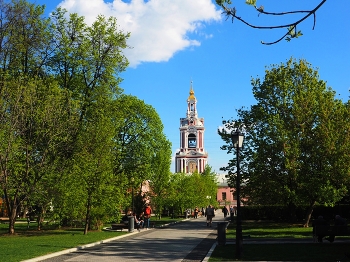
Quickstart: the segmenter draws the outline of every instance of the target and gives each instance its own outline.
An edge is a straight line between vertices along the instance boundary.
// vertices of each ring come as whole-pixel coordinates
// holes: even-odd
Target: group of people
[[[134,223],[135,227],[139,232],[141,228],[146,228],[147,231],[150,227],[150,222],[152,211],[152,210],[149,204],[146,204],[146,205],[142,213],[138,215],[134,212],[132,214],[132,212],[125,214],[122,218],[122,222],[126,224],[127,224],[129,220],[129,216],[133,216],[134,218]]]
[[[233,216],[237,215],[237,208],[234,206],[230,206],[230,212],[226,206],[225,205],[222,209],[222,211],[224,215],[225,219],[228,215],[232,214],[230,215]]]
[[[205,210],[205,212],[203,208],[202,212],[206,218],[206,223],[208,227],[212,227],[212,220],[215,216],[215,208],[211,205],[209,205]],[[232,215],[236,215],[236,208],[232,206],[230,208],[230,212],[226,206],[225,205],[222,209],[222,211],[224,215],[225,219],[231,212]],[[194,217],[197,218],[197,213],[196,215],[197,206],[194,213]]]
[[[315,227],[318,226],[329,226],[330,224],[328,221],[323,218],[324,217],[320,215],[317,219],[314,220],[312,224],[314,233],[315,236]],[[341,217],[340,215],[336,215],[334,221],[334,225],[337,226],[346,226],[347,224],[347,223],[346,219]],[[329,236],[325,238],[325,239],[331,242],[333,242],[335,238],[334,234]],[[318,242],[323,242],[324,235],[318,235],[317,238]]]

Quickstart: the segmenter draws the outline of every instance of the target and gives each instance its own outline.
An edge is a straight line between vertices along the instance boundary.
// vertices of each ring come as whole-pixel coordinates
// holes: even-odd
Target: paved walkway
[[[49,261],[52,262],[81,262],[79,261],[118,262],[160,261],[197,262],[201,261],[207,262],[217,243],[217,223],[224,221],[223,215],[219,212],[214,219],[212,228],[206,226],[206,222],[204,217],[184,221],[176,224],[154,229],[137,231],[95,243],[78,248],[75,248],[24,261],[27,262]],[[261,238],[257,239],[251,238],[244,238],[244,244],[266,244],[277,243],[281,244],[288,243],[297,243],[301,244],[314,243],[311,235],[308,239],[293,239],[289,238],[279,239],[275,239]],[[338,239],[333,243],[328,243],[332,245],[350,240],[348,239]],[[235,244],[235,240],[229,239],[225,244]]]
[[[144,229],[138,232],[129,233],[122,237],[118,237],[89,245],[87,245],[79,249],[72,249],[25,261],[28,262],[45,261],[60,262],[94,261],[104,262],[111,261],[116,262],[121,261],[125,262],[140,261],[177,261],[185,262],[189,261],[193,262],[205,260],[208,252],[216,242],[217,232],[216,226],[218,222],[224,221],[223,215],[220,214],[214,218],[213,228],[207,227],[204,217],[188,220],[161,228],[156,228],[148,230]]]

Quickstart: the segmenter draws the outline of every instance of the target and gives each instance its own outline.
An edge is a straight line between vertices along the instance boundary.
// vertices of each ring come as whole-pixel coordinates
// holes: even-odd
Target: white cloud
[[[59,5],[71,12],[75,12],[84,17],[87,23],[91,24],[100,13],[107,17],[112,16],[116,17],[121,30],[132,33],[127,45],[134,47],[124,52],[130,62],[130,66],[134,67],[143,62],[157,62],[168,61],[176,52],[191,47],[201,45],[198,40],[189,38],[189,34],[204,35],[203,31],[204,23],[220,20],[220,12],[210,0],[132,0],[127,3],[120,0],[116,0],[107,2],[103,0],[65,0]]]

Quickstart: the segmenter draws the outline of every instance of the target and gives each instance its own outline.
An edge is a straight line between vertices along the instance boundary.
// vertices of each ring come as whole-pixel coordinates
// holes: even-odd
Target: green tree
[[[238,111],[239,119],[236,124],[243,123],[246,131],[245,145],[242,153],[245,160],[243,163],[245,184],[243,191],[253,203],[264,204],[286,204],[290,209],[291,219],[295,216],[295,206],[305,205],[309,206],[304,225],[307,226],[315,203],[332,205],[346,194],[346,187],[349,177],[349,169],[344,165],[349,159],[349,153],[346,148],[348,144],[348,112],[345,105],[334,97],[335,93],[331,89],[326,87],[326,83],[319,79],[318,73],[305,60],[295,61],[291,58],[287,63],[267,69],[264,79],[252,79],[253,93],[258,103],[249,109],[242,109]],[[228,145],[226,149],[233,150]],[[232,161],[229,169],[234,165]]]
[[[13,0],[11,1],[0,1],[0,8],[1,19],[0,28],[0,63],[2,72],[15,76],[22,77],[25,75],[35,76],[39,75],[42,76],[50,49],[50,44],[51,38],[49,32],[49,19],[43,18],[44,6],[38,6],[23,0]]]
[[[58,169],[60,160],[64,155],[61,150],[64,148],[65,140],[69,134],[65,124],[71,120],[63,106],[65,96],[64,91],[53,85],[48,88],[39,80],[28,80],[26,77],[13,79],[10,76],[3,84],[5,88],[2,88],[0,92],[0,104],[1,108],[0,119],[1,124],[0,135],[0,148],[1,177],[0,182],[4,193],[6,205],[10,220],[9,227],[9,233],[13,235],[15,220],[19,211],[19,207],[25,202],[32,201],[35,205],[39,204],[35,201],[37,195],[45,196],[48,188],[42,187],[48,180],[48,176],[56,174]],[[46,205],[51,200],[43,198],[42,205]]]
[[[113,102],[122,91],[118,86],[121,80],[119,76],[120,72],[125,70],[128,63],[127,59],[122,55],[122,50],[127,47],[126,41],[130,34],[118,30],[116,19],[111,17],[107,19],[103,16],[98,16],[95,22],[90,26],[85,25],[84,18],[72,13],[67,19],[65,10],[58,8],[52,15],[51,35],[53,35],[54,52],[50,57],[48,64],[50,71],[63,89],[69,91],[70,95],[67,99],[67,103],[76,105],[73,111],[79,113],[79,121],[74,126],[74,132],[70,140],[71,156],[71,166],[63,185],[69,181],[76,179],[80,181],[72,190],[79,191],[74,202],[84,204],[85,210],[85,229],[83,233],[87,234],[93,219],[98,228],[102,225],[102,219],[108,210],[115,210],[118,203],[115,198],[116,194],[112,194],[113,190],[118,193],[117,183],[113,177],[113,160],[112,156],[113,148],[113,117]],[[71,210],[70,206],[71,200],[66,201],[58,197],[61,204],[67,203],[67,211]],[[77,201],[83,197],[84,201]],[[79,212],[75,215],[82,216]],[[68,112],[72,109],[67,108]]]
[[[113,157],[112,150],[112,139],[113,135],[110,131],[112,128],[112,123],[109,116],[110,112],[107,105],[101,101],[97,103],[95,107],[89,107],[90,111],[89,121],[84,126],[84,131],[79,133],[77,144],[80,150],[74,155],[73,176],[82,184],[77,188],[82,188],[82,193],[84,197],[84,204],[86,212],[85,217],[85,225],[84,234],[86,234],[91,227],[92,219],[95,219],[98,228],[102,227],[102,222],[110,209],[110,203],[114,203],[113,181],[113,174],[112,161]]]
[[[120,72],[124,71],[129,63],[121,51],[127,47],[126,42],[130,34],[118,30],[117,21],[115,18],[111,17],[107,19],[103,16],[98,16],[95,22],[90,26],[85,25],[84,18],[74,13],[69,15],[69,19],[66,18],[66,11],[62,9],[58,8],[52,15],[53,24],[51,33],[54,37],[55,52],[50,58],[50,71],[55,76],[61,87],[66,89],[72,92],[72,99],[79,101],[79,105],[80,121],[82,125],[86,119],[89,106],[97,100],[100,96],[114,98],[122,92],[119,86],[121,79],[118,75]]]
[[[297,15],[301,15],[301,19],[300,17],[292,21],[294,22],[289,22],[276,25],[265,26],[257,25],[251,23],[237,14],[237,8],[228,6],[233,2],[230,0],[216,0],[216,2],[223,10],[223,12],[227,17],[232,19],[232,23],[236,19],[248,26],[255,29],[277,29],[286,28],[287,32],[278,39],[272,42],[261,42],[262,44],[269,45],[278,43],[284,39],[289,41],[293,38],[297,38],[303,35],[301,31],[297,31],[297,27],[308,18],[312,16],[314,20],[313,28],[315,27],[316,21],[316,11],[328,0],[323,0],[311,10],[300,10],[281,12],[275,12],[265,11],[264,6],[257,7],[257,0],[245,0],[246,4],[253,6],[258,13],[258,16],[263,15],[270,16],[289,17]]]
[[[207,201],[209,196],[209,200],[211,200],[209,204],[216,205],[217,187],[218,182],[216,176],[215,172],[213,171],[211,166],[207,165],[206,166],[204,170],[204,171],[201,175],[201,179],[202,183],[197,188],[197,192],[200,196],[200,200],[198,201],[202,201],[197,205],[203,206],[207,206],[208,205]]]
[[[209,165],[207,165],[203,173],[194,172],[193,174],[175,173],[170,178],[170,182],[168,192],[168,196],[166,201],[168,206],[172,208],[176,212],[182,214],[187,208],[191,209],[195,207],[205,207],[211,204],[216,206],[217,183],[216,176]]]
[[[140,185],[140,189],[135,191],[139,196],[141,193],[141,186],[143,182],[147,180],[151,181],[151,188],[153,180],[164,183],[162,175],[165,180],[170,168],[169,164],[170,158],[170,143],[165,137],[163,131],[163,126],[160,117],[154,108],[136,97],[129,95],[121,95],[114,101],[112,118],[113,124],[113,139],[114,143],[113,148],[113,173],[117,180],[119,185],[124,188],[124,192],[129,192],[124,198],[130,200],[135,198],[131,194],[135,185]],[[153,195],[145,195],[144,198],[150,199]],[[159,188],[161,188],[161,184],[158,184]]]
[[[149,182],[149,187],[152,194],[152,204],[156,207],[156,211],[160,219],[163,210],[165,206],[165,201],[167,197],[170,179],[171,153],[172,155],[171,147],[171,143],[167,140],[165,135],[163,139],[158,140],[159,147],[155,149],[154,156],[152,160],[151,171]]]

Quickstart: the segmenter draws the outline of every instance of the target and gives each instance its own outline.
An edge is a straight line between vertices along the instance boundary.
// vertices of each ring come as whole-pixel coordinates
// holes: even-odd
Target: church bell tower
[[[199,118],[197,111],[197,102],[191,82],[189,96],[187,100],[187,112],[185,118],[180,118],[180,148],[175,157],[175,173],[192,173],[197,170],[197,172],[202,173],[204,170],[207,163],[208,154],[204,149],[204,118]]]

